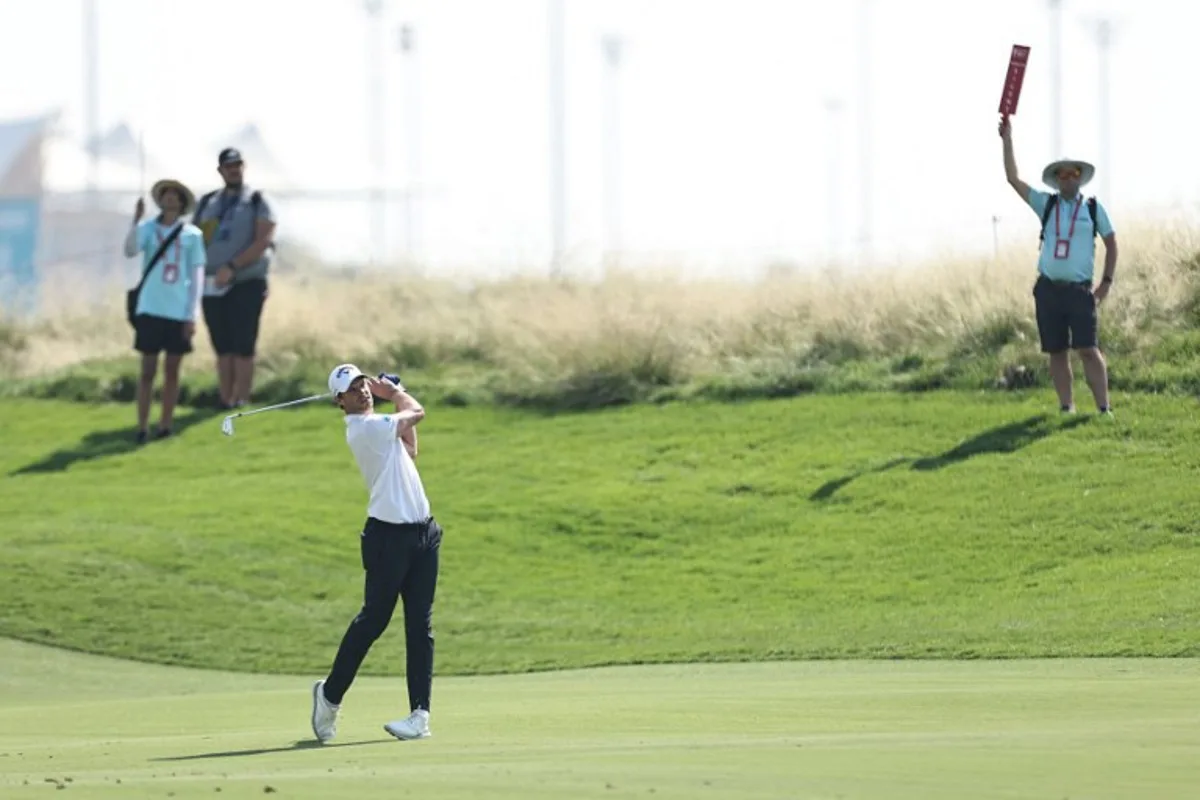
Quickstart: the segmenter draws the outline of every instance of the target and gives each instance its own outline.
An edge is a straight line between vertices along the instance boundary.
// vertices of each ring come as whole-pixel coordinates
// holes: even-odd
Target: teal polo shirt
[[[1095,242],[1094,234],[1098,232],[1101,237],[1112,235],[1114,231],[1106,210],[1097,200],[1096,207],[1096,221],[1094,227],[1086,205],[1086,197],[1080,191],[1071,202],[1061,197],[1046,222],[1038,266],[1040,273],[1053,280],[1085,282],[1094,282]],[[1040,220],[1051,195],[1031,187],[1027,201]],[[1066,241],[1065,252],[1058,243],[1060,239]]]

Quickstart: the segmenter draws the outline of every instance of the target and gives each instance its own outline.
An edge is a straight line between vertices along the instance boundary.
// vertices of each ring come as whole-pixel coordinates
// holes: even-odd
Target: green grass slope
[[[17,800],[59,796],[89,800],[140,798],[276,798],[292,800],[410,796],[457,800],[468,798],[751,798],[933,800],[972,798],[1088,798],[1092,800],[1191,799],[1200,780],[1199,738],[1193,710],[1200,704],[1200,667],[1195,660],[1078,660],[951,663],[841,662],[626,667],[529,675],[439,678],[435,687],[432,739],[397,743],[380,726],[405,706],[403,679],[363,678],[347,697],[335,742],[315,747],[308,727],[309,679],[301,677],[232,675],[118,661],[0,640],[0,797]]]
[[[1192,400],[1122,396],[1117,420],[1045,414],[1048,398],[936,393],[925,395],[814,396],[789,400],[631,407],[591,414],[548,417],[492,409],[435,407],[421,430],[423,475],[446,535],[435,616],[439,673],[479,673],[633,662],[861,657],[962,657],[1184,655],[1200,652],[1200,600],[1196,473],[1198,434]],[[180,437],[135,451],[129,444],[131,407],[9,400],[0,405],[0,525],[5,566],[0,588],[0,635],[129,658],[235,670],[322,673],[362,596],[358,536],[366,498],[334,409],[310,408],[243,419],[233,439],[219,435],[219,414],[184,410]],[[403,664],[402,626],[393,625],[366,661],[365,674],[398,674]]]

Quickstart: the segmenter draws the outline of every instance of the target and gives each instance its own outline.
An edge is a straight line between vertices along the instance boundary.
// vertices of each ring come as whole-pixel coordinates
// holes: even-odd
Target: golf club
[[[221,429],[223,434],[231,437],[234,433],[233,420],[239,417],[252,415],[264,412],[297,405],[324,399],[329,399],[333,396],[329,392],[282,403],[247,411],[240,412],[226,416],[222,422]]]

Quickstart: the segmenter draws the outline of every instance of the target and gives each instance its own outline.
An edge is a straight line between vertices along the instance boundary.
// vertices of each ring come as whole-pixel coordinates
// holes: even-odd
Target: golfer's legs
[[[432,610],[438,574],[441,531],[434,522],[414,554],[407,574],[401,588],[404,605],[406,636],[406,674],[411,710],[430,710],[434,654],[434,637],[432,627]]]
[[[352,683],[369,649],[388,626],[396,605],[405,568],[405,554],[394,536],[385,531],[373,530],[369,524],[362,541],[363,560],[366,573],[363,607],[346,630],[325,685],[325,696],[331,703],[339,704]]]

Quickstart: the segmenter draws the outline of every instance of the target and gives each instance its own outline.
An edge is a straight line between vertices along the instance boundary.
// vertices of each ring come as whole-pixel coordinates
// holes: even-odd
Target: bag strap
[[[1039,242],[1044,241],[1044,231],[1050,215],[1058,199],[1058,194],[1052,194],[1049,198],[1041,219],[1042,227],[1039,237]],[[1087,199],[1086,203],[1093,226],[1093,231],[1094,237],[1099,235],[1096,227],[1097,217],[1097,198],[1093,196]]]
[[[181,219],[164,241],[162,241],[145,268],[135,290],[140,292],[141,289],[150,272],[167,249],[180,234],[184,223]]]
[[[1044,241],[1045,228],[1050,215],[1058,201],[1058,194],[1050,194],[1041,218],[1041,228],[1039,232],[1039,243]]]
[[[199,200],[192,217],[194,223],[199,219],[212,197],[216,195],[219,191],[215,190],[202,196]],[[262,203],[261,190],[255,190],[251,196],[251,202],[256,214]]]
[[[200,218],[211,199],[218,194],[220,190],[214,190],[202,196],[199,200],[192,217],[193,224],[199,224]],[[263,201],[262,197],[261,190],[254,190],[250,199],[255,219],[257,218],[260,209]],[[275,249],[275,242],[271,242],[267,249]]]
[[[260,190],[255,190],[251,196],[251,201],[255,220],[257,220],[262,203],[262,196]],[[275,249],[276,245],[274,241],[271,241],[268,245],[267,250],[270,251]]]
[[[193,213],[192,218],[193,224],[197,224],[203,212],[213,196],[217,195],[217,191],[214,190],[202,196],[199,201],[197,207]]]

